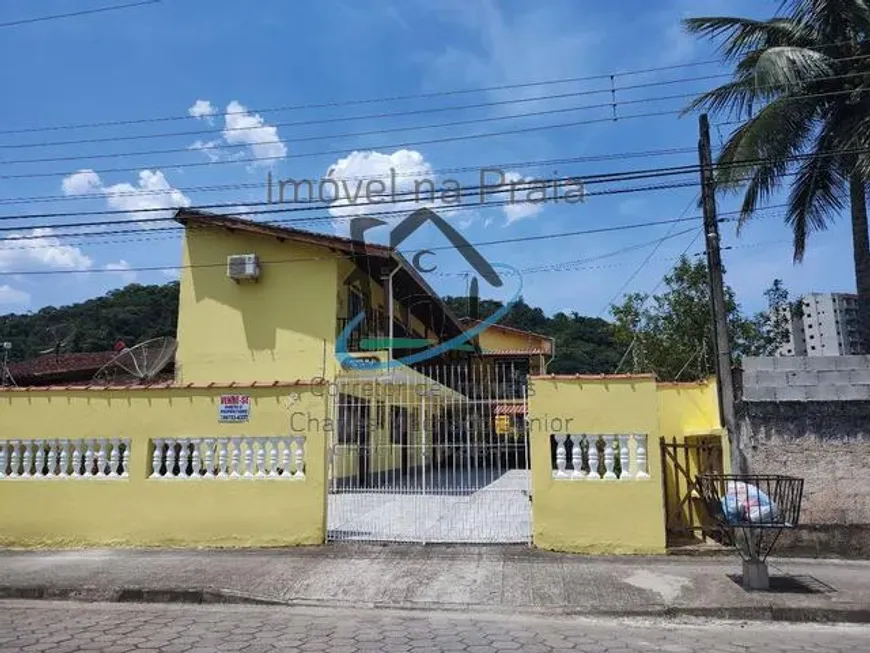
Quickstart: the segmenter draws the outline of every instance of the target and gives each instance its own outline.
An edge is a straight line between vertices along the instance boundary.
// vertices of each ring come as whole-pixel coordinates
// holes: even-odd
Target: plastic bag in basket
[[[729,524],[749,523],[762,524],[769,524],[777,522],[779,516],[777,507],[769,497],[755,485],[739,481],[728,481],[725,487],[725,494],[721,501],[723,513]]]

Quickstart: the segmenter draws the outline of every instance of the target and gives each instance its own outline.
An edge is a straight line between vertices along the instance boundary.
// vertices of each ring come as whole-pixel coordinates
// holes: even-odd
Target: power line
[[[588,175],[579,180],[585,185],[609,182],[628,181],[659,177],[692,174],[698,171],[698,163],[692,165],[653,168],[636,171],[626,171]],[[132,214],[162,212],[182,207],[150,207],[130,210],[115,209],[71,212],[59,212],[32,214],[17,214],[0,216],[0,221],[12,220],[45,219],[74,216]],[[287,207],[275,209],[254,209],[245,212],[252,215],[334,209],[334,203],[314,205],[307,203],[303,206]],[[846,148],[818,153],[797,154],[782,158],[787,161],[794,161],[870,151],[870,148]],[[369,202],[340,205],[343,209],[360,208],[373,205],[408,203],[420,203],[418,190],[398,194],[398,197],[411,196],[406,199],[389,198],[389,202]],[[596,192],[584,192],[584,196],[615,194],[657,189],[686,187],[694,184],[690,182],[669,185],[622,189],[612,189]],[[465,192],[459,193],[458,198],[474,196],[479,192],[488,189],[491,194],[515,192],[517,188],[503,185],[498,187],[476,185],[466,187]],[[766,162],[769,158],[741,159],[719,164],[716,168],[741,167]],[[200,205],[199,209],[213,209],[238,208],[239,202],[218,204]],[[88,226],[129,223],[129,220],[74,224],[70,226]],[[137,221],[146,223],[168,221],[172,218],[144,218]],[[565,180],[549,178],[535,181],[551,184]],[[247,206],[273,206],[275,202],[256,202]],[[777,176],[793,176],[794,172],[787,172]],[[67,225],[50,225],[56,229]],[[522,192],[522,182],[516,182]],[[23,225],[15,228],[25,228],[31,225]]]
[[[633,337],[628,347],[614,370],[614,374],[618,373],[623,364],[636,345],[638,338],[637,332]],[[703,228],[697,230],[695,235],[677,258],[681,258],[686,255],[703,231]],[[660,286],[664,283],[666,275],[663,275],[651,291],[647,295],[641,303],[641,307],[645,304],[648,299],[653,296]]]
[[[417,94],[386,96],[374,98],[334,101],[263,108],[255,108],[244,111],[226,112],[217,112],[211,117],[222,117],[247,113],[263,114],[277,112],[332,108],[414,100],[421,100],[442,97],[547,86],[601,80],[610,80],[616,78],[704,66],[721,63],[714,59],[703,61],[585,76],[558,78],[547,80],[432,92]],[[93,128],[110,127],[194,119],[190,114],[131,119],[112,120],[83,123],[0,130],[0,135]]]
[[[613,302],[618,299],[649,262],[656,253],[664,240],[663,238],[629,277],[614,295],[596,315],[600,316],[612,306]],[[691,208],[699,199],[698,194],[695,194],[689,201],[679,215],[680,218],[684,217]],[[669,229],[666,236],[671,233],[673,229],[678,223],[674,222]]]
[[[541,167],[548,167],[567,164],[656,157],[695,152],[694,148],[686,147],[581,156],[539,160],[490,163],[484,165],[429,169],[418,169],[395,173],[397,179],[416,178],[425,175],[442,175],[477,172],[485,168],[508,170]],[[182,186],[165,189],[141,190],[111,193],[113,198],[126,197],[147,197],[173,194],[177,192],[214,192],[230,190],[250,190],[266,188],[264,183],[252,183],[190,186]],[[65,195],[31,196],[7,198],[0,198],[0,204],[22,204],[105,199],[106,195],[101,192],[69,196]],[[383,175],[365,175],[361,176],[341,176],[343,181],[367,181],[383,179]]]
[[[85,10],[81,10],[73,12],[36,17],[0,23],[0,28],[17,26],[66,18],[75,17],[132,8],[147,5],[159,3],[162,0],[141,0],[118,5],[113,5]]]
[[[216,112],[210,117],[221,117],[246,113],[255,113],[262,114],[274,112],[332,108],[440,97],[537,87],[552,85],[601,80],[614,80],[619,77],[623,77],[712,65],[723,63],[719,58],[701,61],[591,75],[578,77],[569,77],[538,81],[432,92],[417,94],[386,96],[375,98],[356,99],[249,109],[245,111],[225,112]],[[94,122],[56,125],[0,130],[0,135],[121,126],[185,120],[190,120],[194,117],[189,114],[129,119],[98,121]],[[839,58],[834,61],[845,61],[867,57],[869,55],[858,55],[851,57]],[[822,46],[837,46],[845,43],[829,43]]]
[[[467,247],[477,248],[524,242],[537,241],[629,230],[665,224],[673,221],[651,222],[541,235],[499,239],[469,243]],[[93,269],[2,271],[0,276],[25,275],[46,276],[61,274],[79,274],[91,272],[118,273],[120,270]],[[226,262],[177,265],[130,267],[119,272],[139,272],[199,268],[225,267],[226,263]],[[339,255],[330,255],[326,257],[314,257],[266,260],[261,261],[262,264],[271,264],[333,259],[343,257]],[[649,242],[633,246],[588,259],[590,261],[608,258],[650,245],[662,240],[661,236]],[[455,250],[465,248],[452,245],[426,247],[430,251]],[[581,261],[568,261],[552,266],[568,270],[571,266],[575,266]],[[537,267],[522,271],[532,273],[546,271]],[[696,230],[693,228],[665,238],[672,238]]]
[[[53,229],[64,228],[95,227],[108,225],[129,224],[130,220],[114,220],[110,221],[95,221],[71,223],[35,225],[20,225],[9,227],[0,227],[0,232],[6,232],[19,231],[23,229],[45,227]],[[662,190],[692,186],[694,182],[677,183],[627,188],[608,189],[601,191],[585,193],[585,196],[594,195],[605,195],[620,194],[653,190]],[[277,209],[266,209],[247,211],[246,215],[295,212],[305,210],[320,209],[321,207],[286,207]],[[282,222],[312,222],[316,220],[325,220],[348,219],[356,216],[340,216],[330,215],[311,218],[303,218],[295,220],[289,219]],[[366,212],[365,216],[373,216],[405,214],[402,209],[377,212]],[[506,200],[499,202],[488,202],[484,205],[471,205],[475,208],[500,206],[518,203],[510,200]],[[146,218],[135,221],[141,223],[170,222],[175,218],[166,218]],[[414,198],[407,200],[396,200],[393,204],[410,202],[420,203]],[[449,206],[449,210],[458,209],[462,206]],[[22,236],[17,239],[25,239],[29,236]],[[496,190],[492,193],[507,191]],[[164,211],[173,209],[161,209]]]
[[[559,100],[599,94],[612,94],[619,91],[633,90],[720,78],[728,74],[720,74],[688,78],[682,78],[634,85],[537,96],[441,107],[428,107],[419,109],[362,115],[335,116],[260,125],[260,124],[220,129],[221,133],[232,133],[263,129],[265,127],[309,127],[313,125],[391,118],[520,104],[550,100]],[[0,149],[22,149],[38,147],[63,146],[186,136],[214,136],[215,129],[160,133],[142,134],[31,143],[0,144]],[[600,104],[582,106],[576,109],[615,107],[621,105],[658,100],[677,99],[696,96],[697,92],[656,98],[613,101]],[[286,139],[284,140],[261,141],[257,144],[274,144],[286,142],[300,142],[307,139]],[[497,119],[506,119],[538,114],[511,114]],[[248,142],[237,144],[221,144],[222,148],[247,146]],[[347,136],[367,135],[374,133],[388,133],[383,131],[355,133]],[[337,135],[312,137],[316,139],[340,137]],[[466,123],[441,123],[440,126],[452,126]]]
[[[528,268],[525,268],[519,271],[524,274],[573,269],[580,265],[599,260],[609,258],[614,256],[628,253],[654,245],[655,245],[654,253],[664,241],[697,231],[696,226],[676,233],[672,233],[673,227],[679,223],[674,222],[666,235],[642,243],[629,246],[607,253],[586,258],[560,262],[547,265]]]
[[[537,180],[549,189],[556,183],[564,183],[567,179],[585,185],[611,182],[630,181],[652,178],[690,174],[697,171],[697,163],[692,165],[653,168],[630,171],[623,171],[586,175],[581,179],[577,177],[564,178],[549,178]],[[103,216],[163,212],[177,207],[163,206],[132,209],[107,209],[71,212],[53,212],[6,215],[0,216],[0,221],[16,220],[61,218],[72,216]],[[516,181],[512,187],[507,181],[498,186],[482,184],[468,185],[457,194],[457,198],[480,197],[489,194],[511,193],[512,198],[515,192],[528,190],[528,182]],[[420,203],[426,193],[421,194],[418,189],[389,195],[388,201],[377,201],[355,202],[340,206],[347,209],[356,209],[387,204],[412,203]],[[336,202],[342,200],[340,195],[331,201],[321,199],[318,203],[302,200],[291,202],[302,206],[268,210],[251,210],[247,213],[256,214],[279,212],[302,212],[328,209],[336,206]],[[236,209],[241,202],[205,204],[194,207],[203,210],[226,209]],[[280,197],[275,200],[247,203],[247,207],[266,207],[287,203]],[[140,221],[164,221],[168,218],[146,219]],[[102,224],[111,224],[109,220]]]
[[[89,154],[6,160],[0,161],[0,165],[11,165],[74,161],[93,159],[120,158],[168,154],[189,153],[193,151],[220,151],[232,148],[241,148],[255,146],[283,145],[290,143],[314,142],[368,136],[500,122],[525,118],[562,114],[611,107],[614,111],[620,106],[640,104],[698,97],[697,92],[670,95],[616,101],[511,114],[503,116],[489,116],[445,122],[393,127],[337,134],[315,135],[293,138],[265,140],[254,143],[230,143],[218,142],[192,147],[171,148],[120,152],[98,152]],[[790,96],[782,99],[787,101],[865,92],[870,89],[850,89],[805,95]],[[84,144],[125,140],[138,137],[127,136],[116,138],[87,139],[54,143],[55,145]],[[602,91],[583,92],[572,94],[545,96],[538,99],[546,99],[613,91],[606,89]],[[239,158],[202,162],[206,165],[239,163]],[[256,157],[252,161],[283,160],[288,155]],[[34,147],[33,143],[32,144],[0,145],[0,148],[15,148]],[[851,73],[822,79],[841,79],[855,76],[860,73]],[[147,135],[142,138],[186,135],[182,133],[166,135]],[[315,122],[300,121],[284,125],[307,125]],[[625,117],[614,115],[603,121],[617,121]],[[187,133],[214,135],[213,131]],[[521,99],[508,101],[506,103],[531,101]],[[261,125],[241,129],[264,129]],[[36,146],[46,146],[52,143],[41,143]],[[172,164],[162,164],[154,167],[163,167]],[[639,86],[659,85],[665,82]],[[278,127],[283,125],[277,124],[268,127]],[[399,113],[381,115],[403,115]],[[310,154],[290,156],[310,156]],[[427,109],[420,112],[433,111]]]
[[[45,244],[12,246],[3,244],[18,241],[29,242],[47,240],[56,241],[62,238],[72,239],[98,237],[99,241],[87,241],[70,242],[69,246],[82,246],[95,244],[150,241],[161,239],[174,239],[186,229],[182,226],[149,227],[115,230],[106,230],[70,233],[33,234],[0,238],[0,249],[4,250],[35,249],[52,248],[57,246],[55,242]],[[270,225],[279,225],[292,222],[295,227],[302,225],[310,226],[325,220],[339,220],[348,218],[339,216],[325,218],[316,216],[309,219],[301,219],[295,218],[271,221],[263,224]],[[377,214],[382,218],[404,217],[408,214],[403,209]],[[720,217],[728,215],[738,215],[741,211],[730,211],[728,212],[719,212],[721,223],[734,222],[739,218]],[[149,236],[104,240],[110,236],[128,236],[132,234],[154,234],[159,232],[164,236]],[[467,210],[476,210],[480,207],[470,205],[465,205],[452,208],[453,211]],[[784,203],[758,209],[759,213],[786,206]],[[781,217],[781,213],[765,215],[759,215],[758,218],[768,218]],[[677,223],[665,220],[648,225],[653,226]],[[507,205],[509,201],[492,202],[494,207]],[[701,215],[696,215],[680,221],[701,220]],[[599,231],[584,231],[576,234],[602,233]],[[742,247],[742,244],[723,248],[730,249]],[[775,244],[782,241],[769,241]]]
[[[366,146],[370,150],[393,149],[415,147],[461,141],[477,140],[589,125],[593,124],[615,122],[634,119],[684,114],[682,110],[650,112],[545,125],[540,125],[499,131],[460,135],[421,140]],[[260,163],[267,161],[310,158],[321,156],[347,154],[347,148],[292,154],[182,163],[174,163],[148,164],[145,168],[157,168],[170,167],[178,169],[244,163]],[[0,179],[30,179],[68,176],[82,170],[68,170],[37,173],[25,173],[0,175]],[[788,101],[849,93],[868,92],[870,88],[845,91],[835,91],[810,95],[782,98]],[[89,171],[97,174],[140,171],[144,168],[141,166],[109,168]],[[60,157],[56,160],[66,160]],[[565,110],[553,110],[561,112]]]
[[[597,119],[542,125],[491,132],[487,132],[396,143],[385,143],[367,146],[367,150],[397,149],[464,141],[477,140],[574,127],[614,121],[613,117]],[[158,168],[169,167],[180,169],[239,163],[259,163],[272,160],[299,159],[333,155],[347,155],[347,148],[278,156],[268,156],[215,161],[203,161],[199,162],[150,164],[145,168]],[[0,179],[29,179],[59,177],[64,177],[79,171],[67,169],[49,172],[0,175]],[[619,116],[618,121],[673,115],[678,115],[682,111],[672,110]],[[89,171],[97,174],[128,172],[135,172],[144,169],[140,166],[108,168]]]
[[[307,142],[327,141],[335,139],[347,139],[367,136],[424,130],[449,128],[477,124],[485,124],[561,114],[633,104],[638,104],[694,97],[698,94],[694,92],[675,95],[631,100],[616,103],[608,102],[596,104],[542,110],[498,116],[489,116],[445,122],[394,127],[337,134],[315,135],[301,137],[260,141],[256,143],[237,143],[233,144],[221,143],[207,144],[194,148],[190,146],[175,148],[121,152],[103,152],[55,157],[4,160],[0,160],[0,165],[11,165],[73,161],[89,159],[120,158],[169,154],[218,151],[227,149],[248,147],[252,145],[263,146]],[[235,163],[235,160],[227,160],[226,163]],[[209,163],[218,163],[221,161],[212,161]],[[608,121],[615,120],[611,116]]]

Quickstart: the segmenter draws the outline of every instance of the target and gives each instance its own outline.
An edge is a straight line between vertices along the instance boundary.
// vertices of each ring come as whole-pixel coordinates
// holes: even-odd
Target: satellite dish
[[[141,343],[129,348],[125,346],[107,363],[96,373],[93,380],[105,383],[121,378],[129,380],[131,377],[140,383],[147,383],[154,379],[174,358],[178,343],[173,337],[159,337]]]
[[[68,323],[59,323],[54,325],[50,325],[44,329],[38,340],[39,348],[37,351],[40,355],[54,354],[56,358],[63,352],[67,351],[71,346],[75,337],[76,331],[75,325]]]
[[[2,359],[0,359],[0,386],[18,386],[8,366],[8,357],[9,353],[12,348],[12,343],[8,341],[3,341],[0,345],[0,351],[2,351]]]

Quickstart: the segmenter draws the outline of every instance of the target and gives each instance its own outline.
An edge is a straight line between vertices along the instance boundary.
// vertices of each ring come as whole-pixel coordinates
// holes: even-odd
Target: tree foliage
[[[616,321],[615,331],[617,343],[628,353],[621,369],[637,372],[653,372],[662,380],[700,380],[715,374],[715,364],[707,267],[703,260],[692,261],[687,257],[682,257],[675,267],[664,279],[665,288],[661,294],[651,295],[636,293],[626,295],[622,303],[611,308]],[[735,361],[745,355],[771,355],[782,341],[783,333],[765,312],[749,318],[742,315],[732,289],[726,286],[725,295],[730,344]],[[776,290],[769,291],[779,302],[783,284],[775,282]],[[787,306],[787,292],[784,300]]]
[[[541,308],[531,307],[521,297],[499,323],[508,326],[549,336],[555,338],[555,357],[547,369],[554,373],[611,373],[615,367],[620,355],[613,325],[602,319],[582,316],[576,313],[558,312],[551,317],[546,316]],[[468,317],[469,302],[467,297],[446,297],[445,302],[458,317]],[[478,317],[486,318],[504,305],[503,303],[491,300],[480,300]]]
[[[866,186],[870,176],[870,4],[865,0],[783,0],[780,4],[781,15],[768,20],[716,16],[686,19],[685,26],[689,31],[718,42],[725,62],[734,66],[732,80],[697,97],[688,109],[704,109],[739,122],[723,147],[717,159],[717,185],[743,193],[740,226],[784,186],[789,192],[785,221],[794,234],[794,260],[802,261],[810,234],[825,229],[847,206],[851,212],[854,264],[863,346],[870,352],[870,240],[866,202]]]
[[[64,324],[75,328],[69,351],[88,352],[110,350],[119,339],[129,346],[158,336],[175,336],[178,310],[178,282],[163,285],[145,285],[133,284],[109,292],[105,295],[79,303],[61,307],[50,306],[30,314],[11,314],[0,316],[0,340],[11,342],[10,360],[22,360],[36,356],[40,350],[51,346],[49,328]]]

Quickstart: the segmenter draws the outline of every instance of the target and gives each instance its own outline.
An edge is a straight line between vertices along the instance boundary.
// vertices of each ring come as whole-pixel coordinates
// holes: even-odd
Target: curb
[[[699,607],[651,605],[627,610],[579,610],[570,606],[544,608],[424,602],[420,603],[350,602],[330,600],[295,599],[283,600],[254,596],[226,589],[164,589],[124,588],[108,589],[93,587],[66,588],[37,586],[0,587],[0,600],[35,600],[122,603],[216,604],[336,609],[361,609],[428,612],[435,611],[465,613],[470,611],[493,614],[522,614],[544,616],[621,618],[702,619],[753,622],[772,622],[870,624],[870,605],[842,605],[834,607],[746,606]]]

